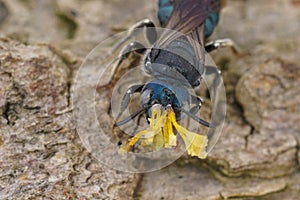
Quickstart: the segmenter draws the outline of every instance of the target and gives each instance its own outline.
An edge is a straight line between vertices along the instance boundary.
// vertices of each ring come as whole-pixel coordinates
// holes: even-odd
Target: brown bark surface
[[[147,17],[155,19],[156,13],[156,3],[152,1],[128,0],[97,1],[67,0],[0,0],[0,170],[0,199],[237,199],[299,199],[300,191],[299,151],[300,129],[300,68],[299,59],[300,5],[298,1],[265,0],[260,1],[228,0],[221,17],[220,24],[211,39],[231,37],[239,46],[242,54],[236,55],[228,48],[216,50],[212,55],[223,75],[227,97],[227,117],[222,134],[217,144],[206,160],[201,160],[184,156],[166,168],[153,172],[142,174],[136,174],[117,171],[104,165],[87,151],[77,133],[73,113],[72,91],[77,72],[85,57],[93,47],[110,35],[127,29],[137,21]],[[99,120],[107,121],[100,111],[109,110],[109,97],[100,96],[96,107]]]

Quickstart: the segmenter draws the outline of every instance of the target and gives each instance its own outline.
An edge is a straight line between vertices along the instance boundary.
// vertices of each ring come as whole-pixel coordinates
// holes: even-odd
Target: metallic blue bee
[[[132,29],[131,34],[133,34],[135,29],[146,27],[146,36],[150,43],[153,44],[151,50],[147,52],[144,62],[144,67],[146,72],[154,78],[151,81],[145,84],[131,86],[127,91],[122,100],[121,105],[120,112],[116,119],[118,120],[127,107],[130,101],[131,95],[135,93],[140,93],[140,99],[141,109],[121,121],[116,122],[114,126],[120,126],[145,112],[148,120],[151,116],[151,107],[158,104],[165,108],[170,105],[175,112],[177,121],[183,118],[183,115],[187,115],[202,125],[209,127],[215,126],[196,116],[196,114],[199,110],[201,105],[201,99],[198,97],[189,93],[189,88],[199,87],[201,78],[206,71],[210,70],[209,66],[205,66],[205,51],[209,52],[221,46],[227,46],[232,44],[230,39],[218,40],[205,44],[206,38],[210,36],[218,22],[223,0],[159,0],[158,17],[162,27],[176,31],[164,31],[158,36],[153,22],[147,19],[136,24]],[[137,51],[144,54],[146,50],[139,42],[132,42],[123,49],[121,61],[127,57],[129,51]],[[192,108],[190,104],[195,104]]]

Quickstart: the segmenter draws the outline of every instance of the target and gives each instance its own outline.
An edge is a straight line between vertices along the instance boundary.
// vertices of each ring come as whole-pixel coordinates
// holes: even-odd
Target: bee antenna
[[[135,112],[128,117],[118,122],[115,122],[114,127],[120,126],[125,124],[139,115],[147,110],[149,107],[145,107],[143,108],[142,108],[139,110]]]
[[[210,122],[207,122],[204,120],[196,116],[188,111],[185,110],[181,108],[180,110],[184,113],[186,114],[194,120],[200,124],[201,124],[207,127],[214,128],[216,127],[214,125],[209,123]]]

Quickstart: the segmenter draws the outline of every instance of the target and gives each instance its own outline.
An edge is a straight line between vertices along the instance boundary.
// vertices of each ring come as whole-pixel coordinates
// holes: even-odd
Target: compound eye
[[[168,98],[169,98],[173,95],[172,91],[168,90],[170,89],[164,88],[163,91]]]

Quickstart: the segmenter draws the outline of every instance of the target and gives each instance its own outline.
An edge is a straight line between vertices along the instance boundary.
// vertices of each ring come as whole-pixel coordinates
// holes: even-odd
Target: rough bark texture
[[[146,17],[155,17],[156,2],[133,0],[122,1],[118,0],[108,1],[54,0],[0,0],[0,80],[0,199],[231,199],[298,199],[300,194],[299,148],[300,136],[300,65],[298,59],[300,54],[299,25],[300,10],[299,1],[263,0],[258,2],[243,0],[229,0],[226,7],[223,11],[220,24],[212,38],[232,38],[242,49],[241,55],[237,56],[228,49],[221,49],[213,53],[213,57],[223,73],[227,95],[228,110],[224,129],[219,141],[207,159],[203,161],[184,156],[168,167],[159,171],[143,174],[133,174],[117,171],[105,166],[95,159],[84,147],[76,132],[76,125],[72,118],[72,88],[77,70],[89,51],[103,39],[109,35],[128,28],[137,21]],[[106,106],[108,111],[109,102],[100,106]]]
[[[0,54],[1,66],[0,70],[1,80],[0,100],[1,128],[1,187],[0,198],[23,199],[42,197],[57,199],[72,198],[114,198],[129,197],[133,196],[133,190],[139,178],[133,174],[128,174],[111,170],[100,165],[83,147],[76,133],[72,118],[70,107],[70,91],[71,71],[58,55],[54,54],[49,45],[39,45],[33,46],[20,44],[11,40],[1,39],[0,44]]]

